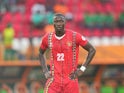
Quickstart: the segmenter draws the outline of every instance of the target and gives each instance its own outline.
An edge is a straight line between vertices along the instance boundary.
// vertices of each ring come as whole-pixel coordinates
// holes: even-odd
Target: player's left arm
[[[83,50],[84,48],[87,52],[88,50],[88,54],[86,58],[85,62],[83,62],[82,66],[74,72],[73,71],[70,75],[70,78],[73,79],[78,78],[76,77],[81,76],[86,69],[89,64],[92,60],[96,52],[95,48],[87,41],[86,45],[81,47],[83,47]]]
[[[86,45],[85,46],[81,46],[88,52],[88,54],[85,61],[82,65],[82,66],[87,67],[92,60],[96,52],[96,49],[91,45],[93,44],[91,44],[87,41]]]
[[[87,40],[86,39],[85,37],[77,33],[76,40],[77,44],[81,46],[82,46],[82,48],[86,50],[88,52],[87,56],[85,60],[85,62],[83,62],[82,67],[81,65],[80,69],[78,69],[70,74],[70,78],[73,79],[74,79],[83,74],[83,73],[86,69],[89,64],[92,60],[96,52],[96,51],[92,44],[89,44],[91,43]]]
[[[83,62],[82,66],[78,69],[77,69],[76,73],[77,77],[82,75],[83,73],[86,69],[88,65],[89,65],[93,58],[96,52],[96,49],[91,45],[93,44],[91,44],[87,41],[86,45],[81,47],[83,47],[83,49],[85,49],[88,53],[88,54],[85,60],[85,62]]]
[[[88,65],[92,60],[96,52],[96,51],[93,45],[82,35],[78,33],[76,35],[76,41],[77,45],[79,45],[88,52],[88,54],[85,60],[85,62],[83,62],[82,67],[82,69],[86,69],[86,68]]]

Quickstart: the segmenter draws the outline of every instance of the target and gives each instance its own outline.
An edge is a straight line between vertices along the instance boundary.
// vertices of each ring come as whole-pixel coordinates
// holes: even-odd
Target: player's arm
[[[80,68],[70,74],[70,78],[73,79],[78,78],[76,77],[81,76],[86,69],[89,64],[92,60],[96,52],[95,48],[87,41],[87,44],[84,46],[82,46],[84,50],[85,49],[87,52],[88,50],[88,54],[85,61]]]
[[[40,48],[39,51],[39,57],[40,63],[44,73],[47,72],[48,72],[48,70],[47,65],[45,61],[44,54],[45,51]]]
[[[46,78],[50,78],[51,76],[51,75],[48,69],[47,64],[45,60],[44,54],[48,47],[48,34],[46,34],[42,39],[42,40],[39,50],[39,59],[42,69],[43,72]]]
[[[51,75],[49,71],[45,60],[44,55],[45,50],[42,50],[40,47],[39,52],[39,58],[42,69],[44,74],[46,78],[51,78]]]
[[[86,56],[85,63],[84,61],[81,67],[80,70],[84,72],[89,63],[91,62],[96,52],[96,51],[92,44],[90,44],[90,42],[83,36],[79,34],[77,34],[77,45],[78,43],[81,47],[82,45],[82,48],[86,50],[88,53],[87,58]]]
[[[89,64],[92,60],[96,52],[95,48],[87,41],[86,45],[84,46],[82,46],[84,50],[85,49],[88,53],[88,54],[85,61],[80,68],[80,70],[79,68],[76,72],[77,76],[79,76],[83,74],[83,73],[86,69]]]
[[[88,54],[84,63],[83,66],[87,67],[88,65],[92,60],[96,52],[96,50],[88,41],[87,44],[84,46],[83,47],[87,52],[88,50]]]
[[[81,65],[80,69],[78,69],[72,73],[71,72],[71,76],[70,74],[71,79],[74,79],[79,76],[83,74],[83,73],[86,69],[89,64],[92,60],[96,52],[95,48],[87,41],[85,37],[79,34],[77,34],[77,39],[76,40],[78,45],[82,46],[82,48],[86,50],[88,53],[87,57],[86,58],[85,62],[83,62],[82,67]]]
[[[88,42],[87,42],[85,46],[81,46],[88,52],[88,54],[85,61],[82,65],[82,66],[87,67],[88,65],[92,60],[96,52],[95,48]]]

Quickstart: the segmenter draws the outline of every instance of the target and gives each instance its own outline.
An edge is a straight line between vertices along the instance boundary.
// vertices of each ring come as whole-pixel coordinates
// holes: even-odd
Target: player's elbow
[[[90,53],[93,55],[97,54],[96,53],[96,49],[93,47],[91,48],[90,49]]]

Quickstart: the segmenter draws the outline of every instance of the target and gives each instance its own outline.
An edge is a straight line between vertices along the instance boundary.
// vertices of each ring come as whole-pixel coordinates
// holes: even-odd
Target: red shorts
[[[62,83],[59,82],[59,83],[55,81],[55,80],[51,78],[52,79],[49,79],[47,80],[45,88],[44,93],[79,93],[78,80],[76,79],[77,80],[73,80],[67,79],[69,80],[65,79],[67,80]]]

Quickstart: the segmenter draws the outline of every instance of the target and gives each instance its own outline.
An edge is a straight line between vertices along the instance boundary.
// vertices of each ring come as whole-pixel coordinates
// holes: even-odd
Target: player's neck
[[[60,37],[64,35],[65,33],[65,31],[63,31],[59,32],[61,31],[55,33],[57,37]]]

